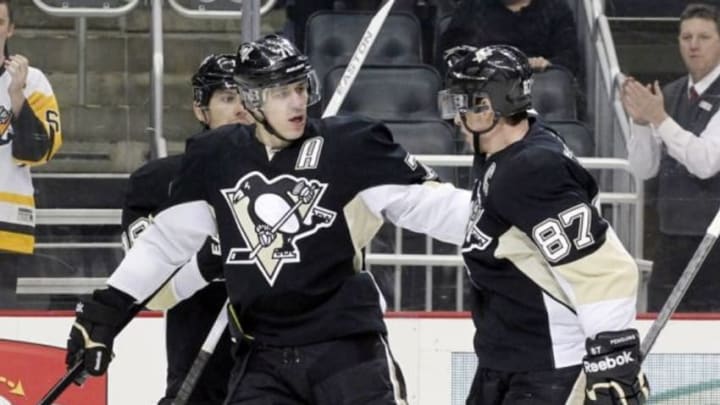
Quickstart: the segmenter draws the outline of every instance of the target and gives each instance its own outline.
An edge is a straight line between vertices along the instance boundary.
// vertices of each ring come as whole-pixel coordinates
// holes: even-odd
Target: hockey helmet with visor
[[[438,93],[438,105],[443,119],[452,119],[456,114],[470,112],[478,113],[487,110],[489,106],[481,104],[482,99],[488,98],[497,117],[508,117],[518,113],[527,111],[531,106],[532,71],[527,58],[521,51],[514,47],[506,45],[493,45],[477,49],[471,46],[460,46],[449,49],[444,56],[447,67],[446,88]]]
[[[320,100],[320,90],[317,76],[308,59],[287,39],[278,35],[272,34],[255,41],[242,44],[238,49],[236,57],[235,78],[240,87],[247,107],[259,109],[264,104],[266,96],[264,90],[283,86],[307,80],[308,106],[314,104]]]

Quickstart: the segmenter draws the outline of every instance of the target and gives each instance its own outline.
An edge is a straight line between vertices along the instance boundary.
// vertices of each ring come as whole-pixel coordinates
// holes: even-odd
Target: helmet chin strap
[[[210,128],[209,124],[210,120],[209,115],[209,108],[206,106],[201,106],[200,108],[205,119],[205,121],[200,121],[201,127],[205,130],[209,130]]]
[[[247,110],[257,123],[261,125],[272,135],[281,140],[290,144],[297,140],[292,140],[285,137],[278,133],[278,132],[265,118],[261,108],[257,110],[261,112],[262,116],[256,115],[251,109],[247,109]]]
[[[492,125],[485,129],[479,131],[475,131],[470,128],[467,123],[467,118],[466,113],[460,113],[461,121],[463,126],[468,132],[472,134],[473,142],[474,154],[480,154],[479,141],[480,136],[485,134],[493,130],[499,121],[499,116],[495,112]]]

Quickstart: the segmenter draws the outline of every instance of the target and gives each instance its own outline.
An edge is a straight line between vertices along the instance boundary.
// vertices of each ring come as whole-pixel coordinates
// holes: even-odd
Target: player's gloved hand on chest
[[[586,347],[587,353],[583,360],[583,366],[587,380],[585,405],[641,405],[646,403],[649,395],[649,386],[641,369],[640,346],[640,341],[638,333],[634,328],[625,330],[599,333],[595,337],[586,339]]]
[[[110,287],[105,289],[95,291],[91,299],[79,302],[76,307],[76,319],[71,329],[67,344],[66,363],[69,369],[79,361],[83,361],[83,369],[90,375],[98,376],[105,373],[112,357],[113,340],[128,318],[134,302],[132,297],[114,288]]]

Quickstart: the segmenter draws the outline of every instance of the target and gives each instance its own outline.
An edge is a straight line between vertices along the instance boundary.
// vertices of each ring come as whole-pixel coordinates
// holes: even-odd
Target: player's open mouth
[[[301,116],[297,116],[290,119],[290,121],[296,124],[299,124],[303,122],[304,118],[302,115]]]

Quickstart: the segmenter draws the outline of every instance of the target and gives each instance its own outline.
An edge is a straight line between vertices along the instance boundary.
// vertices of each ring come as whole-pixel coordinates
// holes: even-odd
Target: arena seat
[[[394,140],[401,145],[409,152],[415,154],[432,154],[451,155],[455,154],[454,128],[443,120],[437,120],[397,121],[386,121],[386,124],[393,134]],[[433,167],[443,181],[451,182],[455,183],[457,179],[456,168],[448,167]]]
[[[533,108],[537,110],[544,119],[549,120],[577,120],[576,92],[574,85],[574,79],[571,73],[566,69],[559,67],[552,67],[544,71],[533,75],[534,79],[533,86]]]
[[[318,78],[322,81],[326,73],[335,66],[348,64],[366,29],[374,13],[365,12],[335,11],[321,11],[312,15],[307,21],[305,50],[310,60],[317,72]],[[389,13],[384,24],[366,58],[365,64],[410,64],[422,62],[421,30],[419,21],[416,16],[409,13],[399,12]]]
[[[588,127],[582,122],[575,120],[555,120],[553,121],[546,121],[547,125],[556,130],[576,156],[587,157],[591,157],[595,155],[595,144],[593,135]]]
[[[380,120],[411,120],[440,118],[437,103],[437,94],[443,84],[438,73],[431,65],[411,65],[387,66],[372,65],[364,66],[359,72],[343,103],[340,108],[340,113],[356,113]],[[343,74],[345,67],[341,65],[334,68],[327,74],[323,86],[323,103],[327,104]]]
[[[434,32],[433,47],[433,63],[443,75],[445,70],[445,65],[443,59],[443,55],[444,49],[439,49],[441,48],[440,39],[442,35],[448,28],[452,18],[452,14],[448,14],[440,17],[437,20]]]

